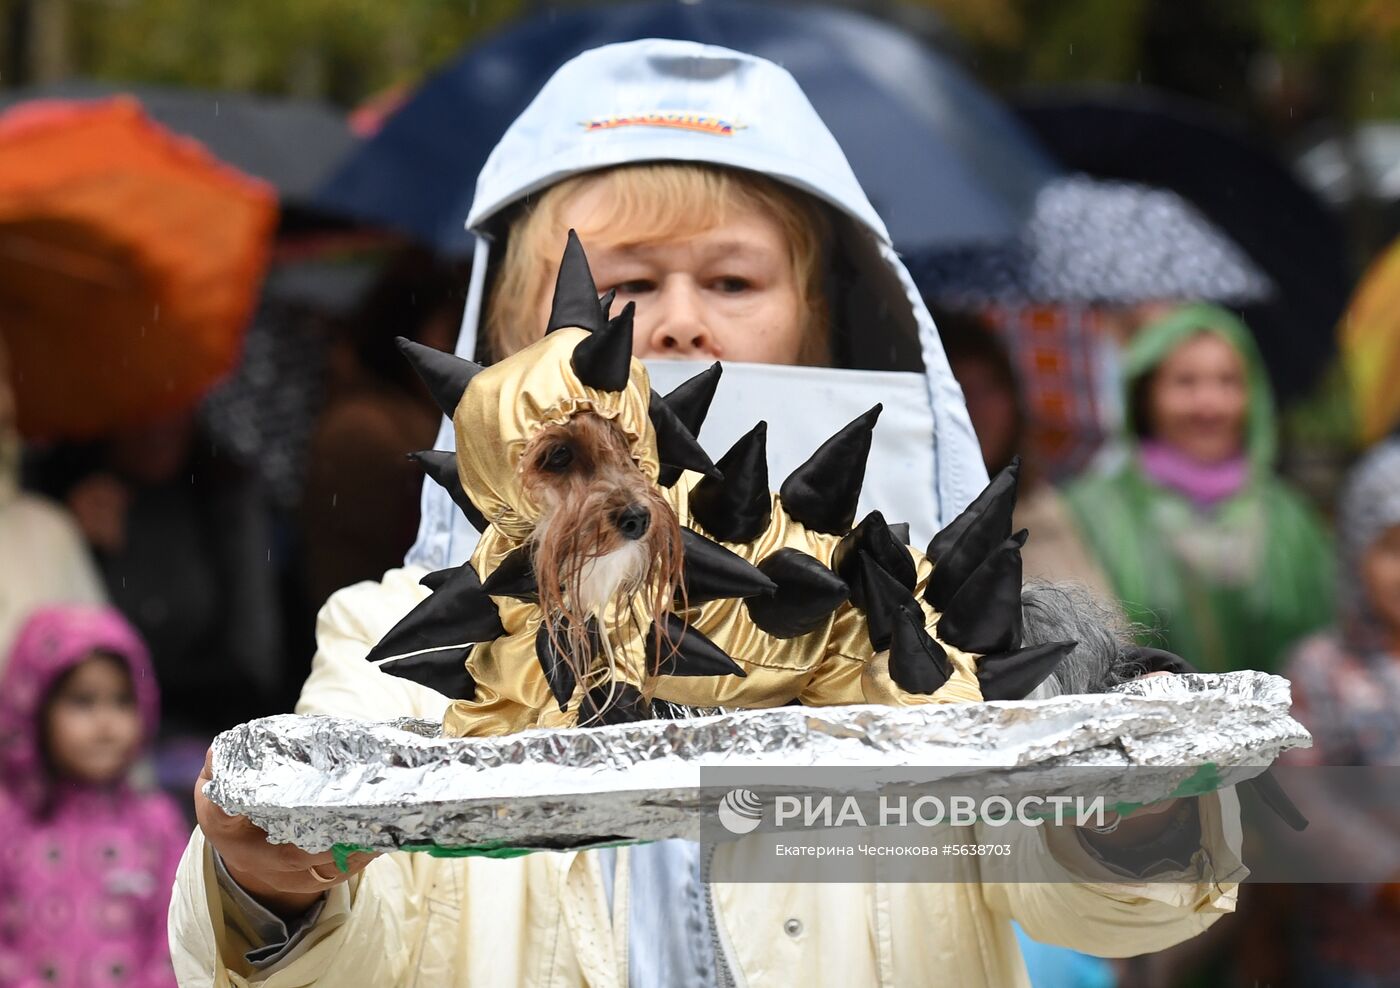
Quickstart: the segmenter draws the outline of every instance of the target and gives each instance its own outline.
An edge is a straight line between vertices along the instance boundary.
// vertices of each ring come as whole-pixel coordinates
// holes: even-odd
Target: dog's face
[[[565,618],[561,651],[590,668],[576,669],[583,683],[598,670],[585,659],[588,620],[631,615],[634,602],[644,605],[655,618],[670,608],[681,577],[682,555],[679,524],[673,509],[632,459],[626,436],[609,420],[592,412],[581,412],[564,424],[547,427],[532,439],[520,460],[521,487],[541,514],[530,541],[543,613]]]

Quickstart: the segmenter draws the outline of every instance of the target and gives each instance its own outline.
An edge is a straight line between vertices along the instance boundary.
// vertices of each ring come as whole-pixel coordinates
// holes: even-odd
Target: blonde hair
[[[622,166],[567,178],[528,202],[511,224],[506,249],[487,307],[486,336],[493,359],[510,355],[541,338],[545,327],[538,324],[538,305],[556,276],[562,241],[562,212],[584,190],[602,186],[608,194],[607,226],[577,230],[584,243],[615,245],[645,240],[665,242],[696,235],[726,222],[729,216],[760,210],[776,221],[784,233],[797,289],[804,333],[798,364],[823,365],[830,361],[828,304],[823,290],[826,249],[830,239],[828,219],[812,200],[761,175],[705,164],[664,162]]]

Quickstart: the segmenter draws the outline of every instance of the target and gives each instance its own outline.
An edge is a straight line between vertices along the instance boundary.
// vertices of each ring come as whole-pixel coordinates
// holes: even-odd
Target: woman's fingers
[[[311,853],[290,844],[269,843],[266,832],[244,817],[227,814],[204,795],[204,785],[212,779],[212,751],[207,754],[194,793],[197,820],[208,841],[218,852],[231,874],[253,892],[318,893],[362,871],[378,855],[360,852],[352,853],[346,862],[347,872],[340,872],[335,854],[330,851]],[[318,881],[310,872],[313,867],[322,878],[332,881]]]

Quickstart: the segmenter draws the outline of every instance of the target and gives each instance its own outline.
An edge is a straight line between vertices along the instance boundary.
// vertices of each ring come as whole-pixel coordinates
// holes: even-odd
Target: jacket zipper
[[[713,860],[716,852],[716,847],[711,845],[704,848],[702,861],[701,878],[714,955],[716,988],[736,988],[727,956],[720,935],[714,902],[712,885],[710,880]]]

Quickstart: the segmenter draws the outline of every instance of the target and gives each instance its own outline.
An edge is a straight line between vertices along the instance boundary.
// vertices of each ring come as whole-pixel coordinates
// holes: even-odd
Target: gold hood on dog
[[[540,514],[524,495],[518,473],[521,453],[542,429],[565,422],[585,409],[613,421],[627,437],[634,461],[651,482],[656,483],[659,469],[654,431],[648,415],[650,384],[646,368],[634,358],[627,388],[617,392],[599,390],[581,383],[570,362],[575,346],[589,335],[582,329],[563,329],[553,332],[515,357],[490,366],[474,377],[453,415],[460,482],[495,530],[517,545],[529,535]]]

